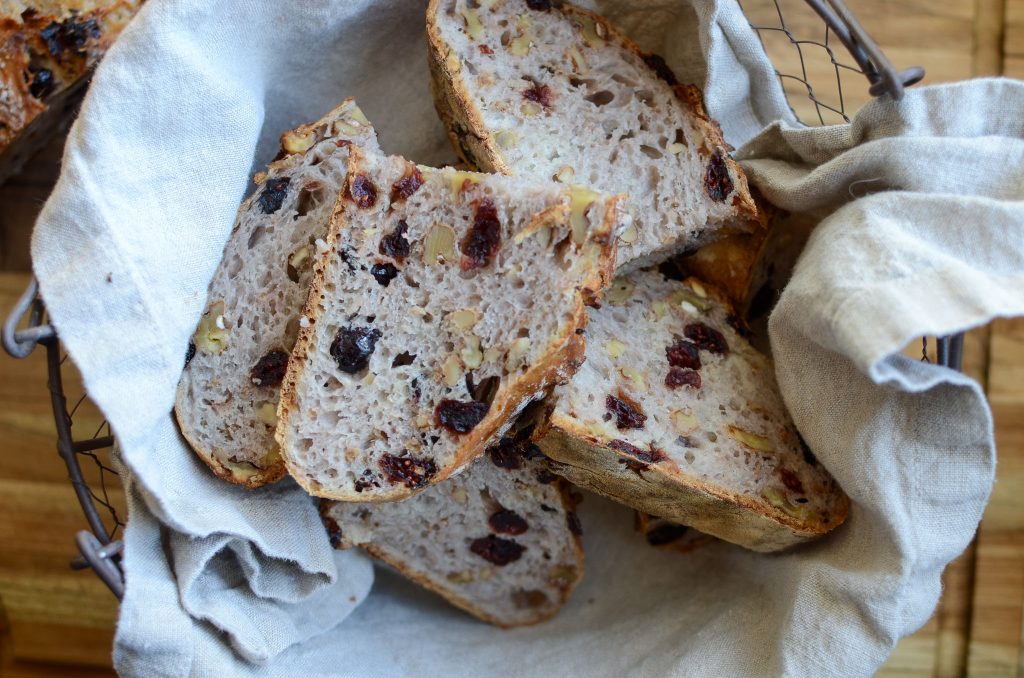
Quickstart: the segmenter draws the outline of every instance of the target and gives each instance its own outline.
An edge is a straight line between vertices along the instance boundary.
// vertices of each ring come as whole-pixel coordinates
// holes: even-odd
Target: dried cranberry
[[[469,548],[473,553],[498,566],[504,566],[519,559],[526,548],[513,540],[505,539],[491,534],[485,537],[474,539]]]
[[[391,367],[394,368],[411,365],[416,360],[416,354],[412,354],[406,351],[397,355],[392,362]]]
[[[409,170],[393,184],[390,197],[392,203],[405,200],[415,193],[423,184],[422,172],[414,165],[411,165]]]
[[[487,450],[491,460],[497,467],[513,470],[521,468],[521,457],[515,441],[507,437],[502,437],[497,444],[491,446]]]
[[[425,486],[428,482],[438,471],[434,460],[409,456],[400,457],[385,453],[379,463],[387,478],[392,483],[402,483],[407,487],[413,489]]]
[[[321,505],[320,513],[322,522],[328,535],[332,548],[340,548],[343,540],[342,530],[336,520],[326,513],[326,503]]]
[[[784,468],[780,468],[778,472],[783,483],[786,488],[795,493],[804,494],[804,489],[801,480],[795,473],[788,469]]]
[[[551,0],[526,0],[526,4],[530,9],[538,11],[546,11],[550,10],[552,5]]]
[[[492,49],[486,44],[481,44],[478,48],[482,55],[493,55],[494,53]]]
[[[355,492],[360,493],[373,487],[379,487],[379,484],[373,479],[373,473],[370,469],[366,469],[362,474],[362,476],[354,481],[354,488]]]
[[[494,204],[490,199],[482,199],[476,206],[473,225],[460,244],[460,249],[463,255],[460,264],[460,268],[465,271],[486,266],[500,245],[500,224]]]
[[[377,188],[369,178],[363,174],[357,174],[351,180],[348,187],[349,195],[359,209],[369,209],[375,205],[377,197]]]
[[[492,514],[488,519],[488,523],[494,532],[515,535],[523,534],[528,528],[528,523],[514,511],[507,509],[502,509]]]
[[[394,278],[398,276],[399,271],[394,265],[389,263],[376,263],[370,268],[370,273],[381,286],[387,287]]]
[[[356,374],[368,366],[370,356],[373,354],[377,340],[381,337],[380,331],[367,327],[354,326],[340,329],[330,347],[329,352],[335,359],[340,370],[349,374]]]
[[[672,367],[667,374],[665,380],[665,386],[672,390],[675,390],[681,387],[689,387],[695,389],[701,388],[701,377],[699,373],[693,370],[676,367]]]
[[[190,341],[187,348],[185,360],[185,366],[187,367],[196,354],[196,345]]]
[[[551,91],[548,86],[534,83],[531,87],[524,91],[522,95],[525,99],[535,102],[546,108],[550,108],[551,104]]]
[[[52,71],[45,68],[41,68],[33,71],[33,78],[29,88],[31,95],[38,99],[42,99],[52,93],[55,87],[55,82]]]
[[[257,201],[260,207],[265,214],[271,214],[279,210],[287,193],[290,179],[286,177],[271,179],[267,181]]]
[[[577,536],[582,536],[582,526],[577,514],[573,511],[569,511],[566,515],[568,529],[573,534]]]
[[[733,189],[732,181],[721,149],[716,149],[710,158],[704,181],[706,192],[713,201],[724,202]]]
[[[687,325],[684,329],[685,336],[694,342],[699,349],[707,351],[714,354],[727,354],[729,349],[725,338],[721,332],[703,323],[698,322]]]
[[[617,439],[609,443],[610,448],[632,456],[646,463],[656,463],[665,459],[665,455],[651,444],[649,446],[649,450],[644,450],[633,445],[623,440]]]
[[[408,225],[404,220],[400,220],[394,230],[390,233],[382,237],[379,247],[379,253],[392,258],[400,263],[410,254],[410,244],[405,235],[408,230]]]
[[[698,370],[701,368],[701,364],[698,347],[693,343],[679,337],[675,337],[675,342],[665,348],[667,360],[670,366]]]
[[[464,402],[452,399],[445,399],[440,402],[435,409],[435,418],[439,425],[454,433],[463,434],[468,433],[480,423],[486,415],[489,408],[488,404],[475,401]]]
[[[670,86],[674,86],[678,84],[678,80],[663,58],[656,54],[650,54],[644,57],[645,64],[654,71],[656,75]]]
[[[632,429],[639,429],[644,427],[647,417],[643,412],[639,404],[629,399],[620,392],[619,397],[608,395],[606,397],[606,408],[610,414],[614,415],[616,419],[616,426],[619,430]]]
[[[648,531],[645,536],[648,543],[653,546],[661,546],[678,540],[684,536],[689,529],[687,526],[670,523],[665,523]]]
[[[254,385],[264,387],[280,385],[286,373],[289,355],[281,350],[272,350],[262,357],[251,370],[250,377]]]

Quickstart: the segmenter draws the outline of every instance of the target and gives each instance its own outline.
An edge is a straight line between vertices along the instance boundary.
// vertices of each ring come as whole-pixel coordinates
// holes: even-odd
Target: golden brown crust
[[[557,383],[563,383],[575,373],[584,358],[585,340],[578,330],[585,328],[588,320],[585,304],[586,299],[599,298],[611,275],[614,266],[615,244],[612,235],[615,215],[622,196],[608,197],[606,217],[601,229],[588,243],[598,247],[597,265],[576,291],[576,301],[571,320],[565,326],[565,330],[549,343],[542,359],[530,367],[517,383],[492,403],[485,417],[468,433],[460,439],[453,463],[432,477],[431,485],[442,481],[480,455],[490,443],[495,442],[512,417],[533,401],[544,397]],[[282,386],[276,435],[287,469],[310,495],[342,501],[397,501],[413,496],[430,486],[414,489],[402,485],[393,489],[385,497],[377,496],[370,497],[350,491],[334,493],[310,481],[294,470],[285,434],[285,423],[297,407],[296,386],[308,357],[308,348],[313,342],[315,325],[322,311],[317,297],[325,282],[325,270],[332,249],[320,255],[315,265],[308,299],[303,313],[309,320],[308,326],[300,329]],[[358,174],[365,157],[361,149],[353,145],[350,150],[348,177],[345,186],[332,214],[328,242],[338,247],[347,226],[343,204],[349,195],[349,179]]]
[[[823,535],[845,522],[850,502],[844,495],[828,524],[798,520],[765,503],[714,485],[674,468],[669,470],[656,463],[638,473],[629,469],[624,462],[634,460],[607,445],[612,441],[599,440],[589,431],[556,413],[537,442],[546,455],[564,466],[556,467],[557,471],[574,483],[656,516],[693,527],[703,532],[757,551],[776,551]]]
[[[23,9],[19,6],[12,6],[0,15],[0,181],[17,168],[49,133],[62,127],[73,107],[66,100],[79,90],[89,71],[99,60],[137,10],[141,0],[85,0],[53,3]]]

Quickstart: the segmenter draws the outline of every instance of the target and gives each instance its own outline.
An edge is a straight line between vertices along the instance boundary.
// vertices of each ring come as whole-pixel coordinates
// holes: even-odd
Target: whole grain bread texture
[[[565,481],[550,472],[538,450],[529,450],[529,442],[505,438],[458,474],[405,501],[364,503],[321,501],[321,515],[336,548],[360,547],[418,584],[443,596],[452,604],[485,621],[505,628],[537,623],[553,616],[563,605],[584,573],[584,557],[579,541],[580,525]]]
[[[680,84],[662,58],[645,52],[600,16],[566,3],[513,0],[480,3],[473,0],[431,0],[427,12],[429,55],[436,106],[458,153],[482,170],[582,183],[597,190],[629,195],[636,222],[619,236],[617,265],[621,273],[655,263],[677,252],[693,249],[725,234],[759,230],[757,210],[741,168],[732,160],[718,125],[707,116],[698,87]]]
[[[641,272],[616,279],[606,293],[604,306],[592,311],[587,332],[586,361],[570,383],[556,389],[548,427],[537,444],[555,462],[554,469],[570,481],[641,510],[757,551],[774,551],[824,535],[845,521],[850,501],[805,445],[791,422],[778,391],[771,362],[749,345],[722,295],[692,278],[684,282],[665,279],[657,272]]]
[[[349,98],[319,120],[282,134],[279,158],[255,177],[256,191],[242,204],[219,266],[208,288],[207,306],[189,348],[188,358],[177,390],[175,411],[182,434],[201,458],[223,479],[252,488],[280,479],[286,472],[274,436],[281,381],[299,329],[299,319],[312,276],[312,262],[325,247],[329,220],[344,181],[350,144],[355,141],[367,148],[376,148],[376,133],[354,101]]]
[[[403,499],[445,478],[475,459],[511,425],[514,415],[576,371],[584,349],[585,303],[596,303],[612,272],[615,233],[626,214],[620,209],[623,199],[553,182],[422,167],[401,158],[365,154],[352,147],[345,191],[333,215],[327,247],[317,259],[314,279],[282,391],[277,436],[290,474],[313,496],[360,502]]]
[[[91,69],[101,58],[141,5],[141,0],[0,0],[0,183],[17,172],[27,159],[53,135],[63,130],[71,119]]]

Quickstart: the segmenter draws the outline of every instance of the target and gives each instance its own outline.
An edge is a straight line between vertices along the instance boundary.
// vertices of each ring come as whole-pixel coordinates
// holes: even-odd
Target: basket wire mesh
[[[78,532],[75,540],[80,554],[71,560],[72,569],[91,568],[119,599],[123,596],[122,543],[119,537],[125,525],[109,490],[120,483],[111,460],[115,440],[106,421],[88,435],[75,429],[74,418],[87,397],[83,395],[69,409],[62,376],[67,361],[54,328],[49,324],[36,281],[32,280],[3,325],[3,347],[14,358],[24,358],[40,345],[46,352],[48,383],[57,437],[57,450],[68,469],[69,477],[89,528]],[[770,56],[774,56],[768,42],[779,36],[795,51],[800,73],[776,72],[792,105],[804,98],[812,104],[817,123],[826,124],[826,116],[849,123],[848,102],[843,89],[843,73],[868,79],[870,95],[900,98],[905,88],[923,79],[924,70],[916,67],[897,72],[841,0],[738,0]],[[963,334],[936,338],[935,363],[959,370],[963,353]],[[809,8],[820,18],[813,27],[816,34],[806,38],[786,17]],[[813,75],[810,57],[811,49],[824,51],[834,78],[823,83]],[[922,340],[922,359],[930,362],[927,337]],[[850,64],[836,55],[840,45],[854,62]]]

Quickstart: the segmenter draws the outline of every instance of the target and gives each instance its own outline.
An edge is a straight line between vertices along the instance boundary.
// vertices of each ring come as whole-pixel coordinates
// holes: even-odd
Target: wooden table
[[[5,443],[0,463],[0,591],[0,676],[110,675],[110,654],[116,611],[115,600],[90,572],[71,572],[67,563],[75,552],[72,538],[85,524],[56,451],[42,353],[18,362],[0,355],[0,437]],[[994,412],[999,459],[996,487],[975,541],[946,571],[941,606],[923,628],[900,643],[880,674],[895,676],[1024,676],[1024,343],[1023,319],[997,322],[968,336],[965,370],[985,386]],[[924,65],[931,83],[984,75],[1024,76],[1024,0],[948,0],[940,4],[910,0],[849,0],[851,6],[897,66]],[[5,314],[29,278],[28,241],[32,220],[55,180],[62,142],[56,140],[0,191],[0,307]],[[822,39],[821,23],[796,0],[780,0],[790,32],[799,38]],[[819,98],[833,105],[838,103],[831,66],[812,51],[805,54],[809,77]],[[785,73],[799,73],[798,53],[783,34],[765,39],[776,66]],[[779,21],[770,0],[742,0],[753,22],[766,25]],[[843,76],[845,110],[854,112],[868,97],[858,77]],[[802,83],[788,82],[795,109],[807,121],[817,116]],[[100,415],[86,403],[74,419],[85,427],[100,424]],[[70,398],[80,393],[80,385],[72,383]],[[835,115],[824,111],[825,122],[837,122]],[[115,489],[111,500],[121,501]]]

